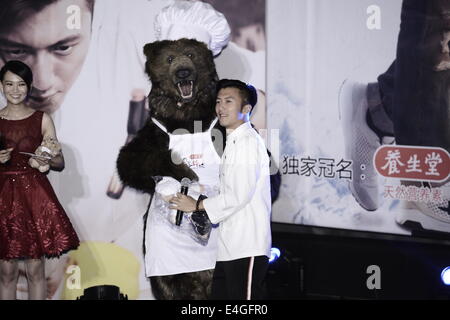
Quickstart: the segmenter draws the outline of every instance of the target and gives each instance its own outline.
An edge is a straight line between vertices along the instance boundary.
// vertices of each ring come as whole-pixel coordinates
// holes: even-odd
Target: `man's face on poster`
[[[22,22],[15,26],[7,33],[0,30],[0,68],[8,60],[20,60],[29,65],[33,72],[33,88],[29,100],[30,107],[51,113],[58,109],[79,74],[88,50],[91,34],[92,15],[85,0],[59,0],[47,6],[37,13],[33,13]],[[80,23],[77,25],[73,23],[77,17]],[[69,7],[74,8],[79,11],[68,10]]]

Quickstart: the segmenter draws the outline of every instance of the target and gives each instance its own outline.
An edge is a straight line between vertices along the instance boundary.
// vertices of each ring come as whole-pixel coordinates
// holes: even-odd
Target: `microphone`
[[[187,195],[188,191],[188,186],[190,185],[191,181],[190,179],[185,177],[181,181],[181,188],[180,193],[184,194],[182,195]],[[181,223],[183,215],[183,211],[179,210],[177,210],[176,219],[176,225],[180,227]]]

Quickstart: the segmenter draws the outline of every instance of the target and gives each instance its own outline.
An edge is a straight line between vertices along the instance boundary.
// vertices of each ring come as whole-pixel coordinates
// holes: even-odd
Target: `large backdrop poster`
[[[448,1],[330,0],[273,2],[268,1],[268,70],[267,81],[268,103],[268,125],[271,130],[279,130],[279,164],[283,180],[279,198],[273,207],[273,221],[326,227],[409,235],[416,231],[435,232],[450,232],[449,155],[449,139],[448,66],[449,56]],[[399,38],[401,13],[404,28]],[[369,108],[372,112],[370,120],[367,115]]]
[[[46,273],[49,299],[75,299],[83,294],[83,289],[97,285],[109,284],[118,286],[129,299],[153,299],[150,283],[145,277],[142,252],[143,232],[143,218],[150,196],[122,186],[116,172],[116,161],[120,147],[129,141],[147,119],[145,96],[149,93],[151,85],[144,71],[145,58],[143,52],[144,45],[156,40],[154,21],[161,9],[171,4],[174,0],[59,0],[55,1],[39,0],[26,1],[2,0],[0,7],[0,67],[7,60],[22,60],[31,66],[35,76],[30,102],[34,108],[46,111],[53,116],[59,140],[62,144],[66,165],[61,173],[50,172],[49,178],[61,203],[67,212],[82,242],[80,248],[58,259],[46,261]],[[259,128],[265,128],[265,0],[242,1],[238,0],[221,1],[207,0],[213,7],[225,15],[232,30],[231,42],[216,60],[219,77],[237,78],[254,84],[260,97],[259,106],[252,119]],[[21,266],[18,290],[18,299],[26,299],[28,290],[24,270]],[[25,22],[19,17],[34,12]]]
[[[225,15],[232,29],[232,39],[228,46],[215,60],[220,78],[236,78],[252,84],[258,89],[258,102],[251,120],[264,136],[282,176],[280,194],[273,206],[272,220],[277,222],[408,235],[418,226],[430,231],[450,232],[449,196],[448,111],[449,34],[444,23],[428,28],[424,38],[430,41],[430,55],[436,58],[430,79],[433,86],[410,91],[413,98],[419,93],[440,98],[424,105],[418,124],[429,121],[441,129],[431,144],[417,142],[406,148],[401,138],[392,134],[388,108],[376,108],[381,104],[389,105],[389,93],[402,91],[389,90],[394,61],[397,57],[402,3],[409,1],[393,0],[205,0]],[[47,111],[54,119],[59,139],[63,145],[66,167],[63,172],[48,174],[53,186],[82,241],[81,247],[61,258],[47,261],[46,269],[49,299],[74,299],[83,294],[83,289],[96,285],[115,284],[131,299],[153,299],[149,283],[144,275],[142,248],[143,217],[150,197],[122,186],[117,176],[115,163],[120,147],[132,138],[147,116],[145,100],[151,85],[144,72],[143,45],[155,40],[154,20],[157,13],[174,0],[89,0],[27,1],[34,4],[17,11],[15,0],[1,0],[0,12],[0,64],[9,59],[23,60],[31,66],[35,75],[34,90],[30,99],[35,108]],[[437,7],[429,9],[444,20],[448,18],[448,1],[435,0]],[[39,12],[30,19],[13,27],[13,22],[23,9]],[[18,298],[27,298],[27,289],[22,268]],[[403,60],[402,69],[417,70],[418,63]],[[375,115],[368,124],[367,109],[372,107]],[[388,87],[381,98],[380,84]],[[370,130],[376,126],[382,139]],[[420,131],[422,137],[429,137],[431,132]],[[441,105],[438,112],[431,107]],[[49,1],[52,5],[41,9]]]

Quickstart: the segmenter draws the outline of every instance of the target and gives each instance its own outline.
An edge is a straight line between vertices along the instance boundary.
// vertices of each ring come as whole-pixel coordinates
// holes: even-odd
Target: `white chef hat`
[[[173,4],[162,9],[155,19],[155,26],[156,38],[159,40],[177,40],[183,38],[194,39],[206,43],[208,47],[212,52],[214,56],[218,55],[221,51],[228,43],[230,39],[230,28],[224,15],[212,8],[210,4],[199,1],[176,0]]]

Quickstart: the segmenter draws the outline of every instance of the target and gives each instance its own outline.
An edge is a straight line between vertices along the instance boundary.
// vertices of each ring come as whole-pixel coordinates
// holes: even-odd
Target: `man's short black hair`
[[[250,104],[252,108],[256,105],[257,101],[257,94],[256,90],[253,86],[249,84],[245,84],[245,83],[239,80],[231,79],[223,79],[218,82],[216,88],[217,90],[217,94],[221,89],[228,88],[234,88],[238,89],[241,97],[243,101],[243,106],[247,104]]]
[[[17,26],[21,24],[28,18],[32,15],[38,13],[44,9],[48,6],[61,0],[1,0],[0,11],[0,33],[6,33],[12,30]],[[86,0],[86,5],[91,13],[93,14],[95,0]]]

